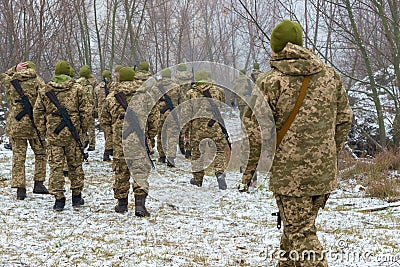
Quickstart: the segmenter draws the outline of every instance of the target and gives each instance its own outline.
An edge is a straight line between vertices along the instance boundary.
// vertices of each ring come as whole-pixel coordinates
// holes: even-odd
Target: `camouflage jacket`
[[[56,107],[44,93],[50,90],[54,90],[61,106],[65,108],[68,113],[71,120],[81,137],[81,141],[83,141],[83,137],[82,132],[86,133],[88,129],[88,125],[92,110],[92,106],[87,96],[83,91],[80,85],[76,83],[69,77],[65,75],[60,75],[54,77],[47,85],[45,89],[41,91],[36,101],[34,109],[34,118],[38,128],[40,131],[46,138],[47,143],[51,145],[66,146],[72,142],[75,142],[70,132],[66,126],[58,135],[53,132],[59,126],[63,119],[58,114]]]
[[[81,77],[76,80],[76,83],[80,84],[83,88],[84,92],[86,93],[87,97],[88,98],[90,102],[93,106],[94,108],[94,90],[92,85],[89,80],[83,77]]]
[[[250,79],[255,83],[260,75],[261,73],[262,72],[256,69],[253,69],[250,75],[249,74],[249,79]],[[254,76],[254,81],[253,79]]]
[[[177,71],[174,77],[175,83],[179,85],[181,88],[182,93],[185,94],[190,90],[193,78],[192,74],[188,71]]]
[[[238,95],[231,93],[231,103],[235,103],[239,106],[240,105],[246,105],[246,104],[242,99],[242,97],[245,97],[250,95],[252,91],[252,85],[251,80],[247,80],[249,79],[244,75],[240,74],[235,80],[233,86],[233,91],[238,94]]]
[[[149,94],[139,86],[136,82],[126,81],[116,84],[113,92],[106,98],[104,107],[101,114],[101,119],[104,130],[110,133],[112,132],[113,144],[113,157],[118,159],[128,157],[124,154],[124,150],[122,140],[122,134],[124,123],[125,111],[115,97],[118,92],[123,92],[128,103],[140,121],[141,130],[145,131],[146,118],[152,119],[150,118],[155,115],[150,111],[153,105],[149,98]],[[135,102],[141,104],[132,108],[130,101],[134,96]],[[140,143],[136,140],[135,147],[139,146],[142,148]],[[157,131],[152,127],[147,127],[152,131]]]
[[[257,80],[258,85],[268,102],[273,114],[276,125],[276,131],[279,132],[290,114],[297,100],[305,75],[311,75],[311,80],[307,89],[307,93],[300,109],[296,117],[276,151],[271,170],[270,189],[273,193],[291,196],[310,196],[319,195],[331,192],[337,186],[337,156],[345,141],[352,122],[352,111],[349,105],[348,98],[339,76],[332,67],[326,65],[312,52],[305,48],[289,43],[281,52],[273,56],[270,61],[271,70]],[[244,183],[252,178],[251,170],[255,170],[254,166],[248,166],[244,175]],[[250,146],[259,146],[261,141],[250,134]],[[249,118],[245,117],[245,126],[250,127],[256,125]],[[250,159],[256,155],[251,153]],[[248,162],[258,162],[253,159]]]
[[[214,113],[207,99],[203,94],[204,91],[208,89],[213,99],[212,99],[215,104],[218,108],[224,103],[225,99],[225,95],[224,90],[216,86],[209,83],[201,83],[197,84],[194,84],[191,89],[187,92],[186,96],[186,100],[185,104],[182,109],[182,116],[181,114],[182,121],[185,125],[183,131],[186,132],[187,130],[192,133],[198,130],[204,129],[205,127],[209,127],[208,124],[210,119],[215,118]],[[213,128],[216,134],[222,136],[223,134],[221,129],[218,123],[214,123]]]
[[[147,72],[147,73],[139,71],[137,72],[135,72],[135,79],[136,83],[140,86],[147,80],[152,76]]]
[[[164,91],[167,94],[171,100],[174,107],[175,108],[183,101],[184,97],[182,93],[181,89],[172,79],[168,78],[163,78],[162,80],[158,82],[156,86],[159,87],[152,90],[159,90],[161,96],[162,94],[160,89],[158,89],[162,84]],[[167,104],[164,96],[162,96],[159,101],[157,105],[158,107],[160,112],[166,108]]]
[[[12,138],[24,138],[28,139],[37,137],[36,133],[32,124],[32,123],[27,114],[19,121],[15,118],[24,108],[21,98],[15,88],[9,83],[9,101],[10,104],[9,111],[10,109],[9,132]],[[27,96],[33,108],[35,104],[39,91],[43,89],[45,84],[44,84],[43,80],[38,77],[36,72],[34,69],[26,68],[14,73],[10,80],[18,79],[21,86],[24,95]]]

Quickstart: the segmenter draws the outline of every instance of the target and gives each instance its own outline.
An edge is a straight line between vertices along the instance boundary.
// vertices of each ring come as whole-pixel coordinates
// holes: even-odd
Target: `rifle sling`
[[[305,76],[300,90],[299,96],[297,99],[296,103],[287,120],[277,135],[276,149],[277,148],[278,148],[282,141],[286,133],[290,127],[294,120],[300,108],[305,97],[310,80],[310,76]]]

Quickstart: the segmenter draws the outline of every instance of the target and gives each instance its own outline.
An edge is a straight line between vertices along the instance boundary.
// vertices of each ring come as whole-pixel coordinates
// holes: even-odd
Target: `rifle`
[[[140,126],[139,120],[135,113],[134,113],[132,109],[129,108],[125,96],[123,92],[119,92],[115,94],[114,95],[114,96],[118,102],[124,109],[126,111],[126,115],[128,123],[128,126],[124,131],[121,138],[126,139],[132,132],[136,132],[140,142],[145,149],[149,160],[152,166],[152,168],[155,168],[154,164],[150,156],[150,151],[144,132]]]
[[[15,102],[19,102],[23,103],[23,110],[16,115],[15,117],[17,121],[20,121],[27,114],[29,118],[38,138],[40,143],[42,147],[44,147],[43,143],[41,139],[40,131],[38,129],[34,121],[33,112],[33,108],[30,102],[28,97],[23,93],[23,90],[20,84],[18,79],[15,79],[10,82],[14,88],[15,88],[18,93],[20,97],[21,98]]]
[[[85,154],[83,145],[81,141],[78,133],[74,125],[71,120],[69,115],[66,109],[62,107],[53,90],[48,90],[45,94],[49,99],[56,107],[57,109],[57,113],[52,113],[59,116],[61,116],[62,120],[60,124],[59,124],[54,131],[54,132],[57,136],[66,126],[76,142],[83,157],[84,161],[88,161],[88,153],[86,153]]]
[[[160,83],[158,86],[158,88],[163,95],[164,99],[166,103],[166,105],[161,111],[162,115],[163,114],[167,111],[170,110],[175,121],[178,127],[179,130],[180,126],[178,118],[175,112],[172,112],[174,108],[174,106],[171,99],[166,92],[164,87],[163,84]]]
[[[103,82],[104,80],[104,88],[105,96],[107,97],[109,93],[109,90],[107,86],[107,81],[104,77]]]
[[[218,108],[212,99],[211,93],[210,93],[209,89],[207,89],[203,91],[203,95],[206,97],[210,104],[213,110],[214,116],[217,119],[212,119],[208,122],[207,126],[212,127],[216,121],[219,125],[222,131],[230,149],[231,151],[231,145],[228,132],[227,131],[225,127],[225,123],[224,122],[221,114]]]

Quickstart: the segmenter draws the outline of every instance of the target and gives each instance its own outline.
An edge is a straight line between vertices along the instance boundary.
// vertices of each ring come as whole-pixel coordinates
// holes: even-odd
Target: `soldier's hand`
[[[15,71],[19,71],[27,67],[28,65],[28,63],[26,62],[22,62],[18,63],[15,69],[17,70]]]

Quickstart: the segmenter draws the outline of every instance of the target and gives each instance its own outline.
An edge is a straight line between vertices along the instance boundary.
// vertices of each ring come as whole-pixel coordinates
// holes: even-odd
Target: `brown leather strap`
[[[305,76],[302,85],[299,95],[299,96],[295,105],[287,120],[280,131],[279,132],[277,136],[276,148],[278,148],[284,137],[294,120],[301,106],[306,94],[307,88],[309,84],[310,80],[310,76]]]

